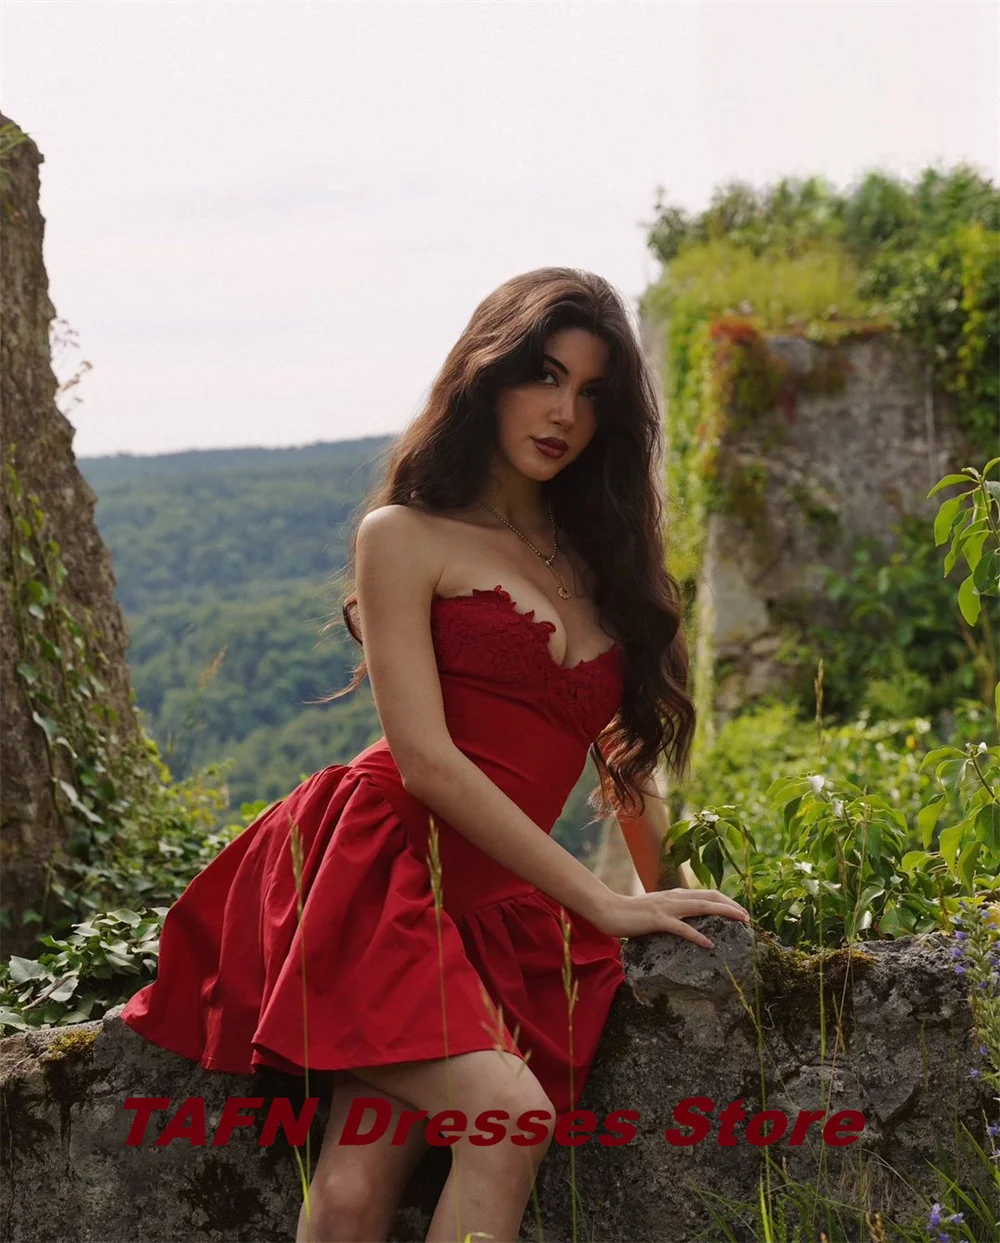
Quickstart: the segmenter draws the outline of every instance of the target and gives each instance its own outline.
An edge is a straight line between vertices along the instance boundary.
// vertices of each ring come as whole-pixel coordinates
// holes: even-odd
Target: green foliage
[[[713,1219],[711,1232],[696,1236],[708,1243],[733,1243],[749,1237],[764,1243],[811,1243],[818,1239],[830,1243],[888,1243],[926,1243],[946,1238],[953,1243],[981,1243],[998,1238],[995,1207],[979,1189],[962,1189],[952,1172],[932,1166],[940,1188],[933,1203],[924,1191],[877,1156],[861,1152],[850,1161],[850,1182],[858,1190],[846,1200],[841,1187],[832,1188],[827,1170],[820,1165],[815,1178],[805,1182],[790,1178],[786,1168],[764,1149],[756,1200],[737,1202],[706,1188],[693,1188]],[[978,1167],[983,1184],[1000,1190],[1000,1171],[966,1126],[959,1126],[955,1140],[964,1160]],[[897,1185],[900,1209],[889,1215],[866,1206],[867,1197],[888,1180]]]
[[[835,731],[833,742],[819,729],[816,761],[827,771],[778,776],[768,784],[764,807],[752,807],[755,823],[765,826],[759,842],[748,814],[731,802],[706,805],[695,816],[678,821],[664,844],[663,863],[672,869],[687,861],[702,884],[720,888],[746,905],[760,925],[788,945],[803,947],[837,946],[874,936],[893,936],[946,927],[964,898],[1000,890],[1000,746],[972,736],[932,746],[915,765],[918,734],[928,733],[930,723],[919,718],[907,724],[903,749],[891,745],[901,726],[887,721],[869,738],[867,718]],[[964,618],[971,627],[980,620],[981,598],[1000,594],[995,569],[1000,542],[1000,496],[989,474],[1000,461],[996,457],[982,470],[944,477],[929,493],[958,482],[973,485],[941,505],[934,527],[936,544],[952,541],[944,564],[948,574],[962,555],[970,572],[957,591]],[[780,717],[778,730],[762,734],[757,751],[772,758],[783,737]],[[733,771],[731,744],[711,767],[723,783]],[[990,730],[995,740],[1000,719],[1000,682],[992,693],[995,718]],[[819,660],[817,722],[822,720],[823,659]],[[986,726],[981,704],[966,704],[976,725]],[[799,742],[784,759],[808,754]],[[794,730],[794,717],[783,717],[785,733]],[[744,739],[753,722],[737,727]],[[868,644],[883,641],[877,633]]]
[[[20,656],[17,672],[34,720],[46,741],[54,802],[65,830],[63,853],[47,863],[47,888],[39,910],[23,912],[23,921],[58,937],[78,921],[115,905],[169,904],[234,833],[216,828],[227,798],[218,785],[219,769],[211,769],[176,784],[147,734],[123,735],[98,673],[108,662],[91,618],[69,607],[62,589],[68,575],[36,494],[25,492],[16,469],[14,446],[4,463],[6,504],[12,537],[11,605]]]
[[[813,621],[794,636],[790,627],[782,658],[800,671],[792,685],[797,700],[804,708],[812,695],[812,674],[817,654],[824,658],[824,703],[842,719],[865,710],[875,719],[923,715],[932,717],[947,710],[957,698],[985,694],[997,679],[995,647],[987,627],[979,637],[956,603],[954,584],[942,576],[934,548],[926,536],[926,522],[906,514],[896,526],[897,546],[891,553],[874,537],[860,537],[851,550],[851,567],[845,575],[829,567],[821,567],[822,592],[835,618],[831,625]]]
[[[245,765],[236,766],[230,776],[232,797],[240,801],[260,794],[259,779],[290,788],[289,781],[311,761],[302,756],[291,769],[281,757],[289,751],[282,732],[290,729],[297,737],[315,732],[311,754],[327,748],[317,768],[347,757],[358,735],[355,697],[325,705],[309,705],[332,689],[346,685],[360,650],[343,629],[318,637],[319,624],[331,611],[334,592],[300,582],[255,601],[220,601],[213,604],[165,603],[131,619],[130,665],[138,699],[172,769],[181,775],[224,756],[233,756],[262,729],[274,735],[274,757],[261,756],[265,768],[249,774],[250,784],[244,779]],[[372,740],[379,720],[368,697],[360,701]]]
[[[97,903],[110,891],[134,895],[135,901],[75,923],[65,938],[50,931],[39,937],[38,945],[47,947],[34,958],[14,956],[0,966],[0,1034],[37,1026],[64,1025],[100,1017],[155,977],[163,918],[189,881],[267,807],[260,801],[240,808],[241,823],[230,824],[218,832],[206,832],[169,786],[154,791],[162,800],[159,817],[151,816],[159,835],[127,845],[113,862],[99,856],[89,863],[82,860],[78,872],[81,883],[80,906],[89,901],[97,912]]]
[[[927,168],[912,184],[873,171],[843,195],[821,178],[783,179],[762,192],[740,181],[719,188],[707,210],[694,216],[664,202],[661,188],[646,243],[664,265],[663,277],[642,298],[643,315],[668,324],[665,365],[671,441],[667,483],[673,572],[682,580],[696,575],[716,464],[715,449],[729,415],[719,377],[738,360],[738,352],[716,342],[717,323],[738,317],[757,335],[792,332],[831,344],[860,333],[896,331],[914,343],[932,378],[953,398],[957,417],[977,452],[987,459],[995,450],[1000,355],[1000,192],[976,171],[962,164],[946,173]],[[769,417],[777,404],[762,387],[753,406],[763,426],[780,436],[780,423]]]
[[[136,988],[136,977],[154,978],[156,968],[161,927],[167,908],[161,907],[139,913],[128,909],[119,909],[75,925],[72,934],[63,940],[48,934],[40,939],[48,948],[35,960],[12,955],[8,963],[0,964],[0,1029],[24,1030],[33,1026],[70,1024],[96,1018],[130,994]]]
[[[287,793],[303,774],[349,758],[380,735],[379,723],[370,696],[363,693],[322,706],[309,703],[346,684],[361,651],[341,627],[319,639],[320,623],[340,609],[344,524],[360,502],[388,437],[283,450],[227,450],[136,458],[127,455],[81,461],[81,469],[98,493],[97,522],[114,558],[118,589],[130,629],[129,665],[137,698],[166,763],[178,778],[188,778],[206,765],[227,762],[229,795],[235,803]]]
[[[67,576],[57,541],[51,538],[36,493],[25,494],[15,467],[15,449],[12,445],[5,463],[5,498],[12,538],[12,610],[21,658],[17,670],[33,710],[32,717],[44,735],[51,761],[53,793],[64,817],[99,828],[103,811],[116,811],[142,778],[144,756],[129,756],[130,763],[118,764],[118,755],[125,743],[116,734],[117,713],[104,699],[105,689],[94,666],[106,667],[107,661],[90,618],[77,619],[58,593]]]
[[[167,603],[211,606],[225,600],[243,602],[279,597],[289,584],[295,592],[338,573],[344,565],[343,527],[373,480],[378,455],[391,443],[388,436],[288,449],[249,449],[204,451],[139,458],[130,455],[80,460],[79,467],[98,495],[97,520],[104,540],[113,553],[120,602],[131,620]]]

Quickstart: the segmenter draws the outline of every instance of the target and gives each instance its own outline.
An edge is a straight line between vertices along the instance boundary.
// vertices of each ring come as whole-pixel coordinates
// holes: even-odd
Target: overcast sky
[[[40,173],[46,261],[55,311],[76,330],[80,346],[56,361],[62,379],[84,358],[93,364],[71,412],[78,455],[251,445],[283,446],[398,431],[414,416],[445,356],[480,299],[513,274],[549,264],[579,266],[603,274],[632,302],[659,273],[644,241],[658,185],[688,211],[704,209],[714,188],[735,177],[762,187],[780,176],[824,175],[841,190],[875,166],[909,178],[927,165],[968,161],[998,180],[998,6],[997,2],[641,2],[296,0],[5,0],[0,6],[0,107],[33,137],[46,158]]]

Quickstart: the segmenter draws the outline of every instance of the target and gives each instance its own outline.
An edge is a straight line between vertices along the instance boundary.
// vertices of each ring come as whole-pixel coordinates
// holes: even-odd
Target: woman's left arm
[[[668,888],[689,887],[683,868],[661,868],[660,857],[663,840],[669,835],[670,821],[666,803],[661,797],[647,793],[644,797],[644,810],[637,816],[631,817],[619,814],[617,819],[634,865],[644,888],[647,892]]]
[[[670,818],[665,799],[658,793],[659,779],[657,773],[656,792],[644,791],[641,797],[642,807],[637,815],[629,816],[619,813],[616,817],[635,869],[646,892],[669,888],[691,888],[697,886],[691,884],[685,868],[661,867],[660,862],[662,844],[669,834]]]

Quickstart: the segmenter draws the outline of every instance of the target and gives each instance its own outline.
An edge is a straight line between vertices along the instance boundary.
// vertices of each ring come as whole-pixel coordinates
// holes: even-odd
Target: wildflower
[[[826,779],[821,775],[813,774],[808,779],[814,793],[820,793],[823,789],[826,783]]]
[[[973,1068],[968,1071],[969,1078],[974,1079],[979,1079],[981,1076],[981,1071],[977,1068]]]
[[[964,1212],[959,1212],[951,1215],[948,1219],[948,1224],[961,1224],[964,1219]]]
[[[966,973],[966,969],[963,965],[957,964],[954,968],[955,973],[959,975],[963,975]]]
[[[987,1135],[992,1138],[995,1137],[1000,1136],[1000,1124],[991,1124],[987,1126]]]
[[[955,947],[952,951],[952,959],[958,959],[962,958],[964,954],[964,950],[960,947]]]
[[[967,933],[963,931],[956,931],[954,934],[954,939],[958,941],[963,942],[967,939]]]
[[[987,751],[987,745],[985,741],[981,741],[977,748],[977,753],[981,754]]]
[[[939,1226],[941,1219],[941,1206],[939,1202],[934,1202],[931,1211],[928,1221],[928,1228],[933,1228]]]
[[[836,799],[833,803],[833,808],[834,814],[839,818],[844,816],[844,805],[842,800]]]

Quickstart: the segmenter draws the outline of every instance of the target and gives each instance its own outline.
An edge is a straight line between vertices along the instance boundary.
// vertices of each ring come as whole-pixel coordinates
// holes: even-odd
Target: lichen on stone
[[[81,1030],[68,1031],[57,1036],[47,1045],[43,1053],[39,1057],[39,1062],[50,1062],[81,1054],[90,1049],[97,1037],[99,1028],[95,1027]]]

